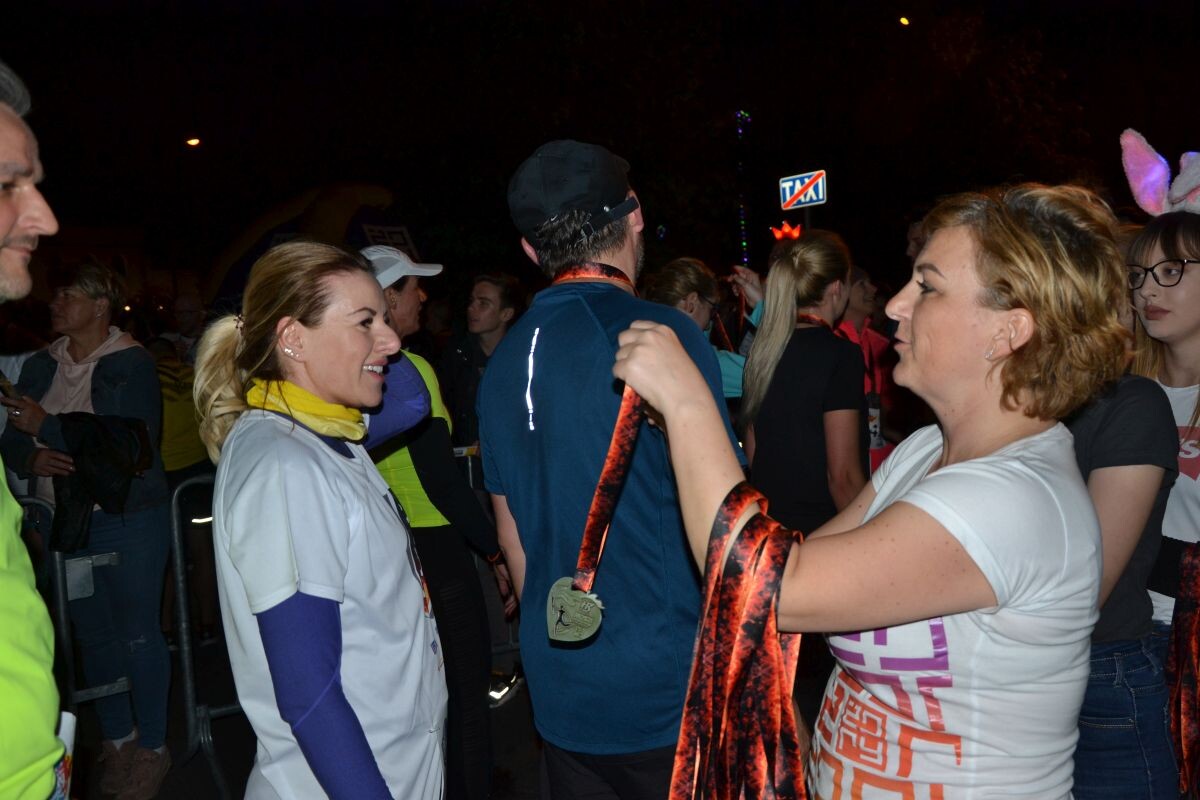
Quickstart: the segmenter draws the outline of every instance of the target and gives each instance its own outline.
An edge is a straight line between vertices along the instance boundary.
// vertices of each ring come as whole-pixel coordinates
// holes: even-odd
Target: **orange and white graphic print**
[[[825,697],[814,736],[810,767],[811,796],[823,800],[944,800],[944,784],[930,780],[930,775],[946,775],[963,767],[962,738],[946,730],[939,692],[952,686],[944,627],[941,618],[898,628],[829,637],[829,644],[841,664]]]

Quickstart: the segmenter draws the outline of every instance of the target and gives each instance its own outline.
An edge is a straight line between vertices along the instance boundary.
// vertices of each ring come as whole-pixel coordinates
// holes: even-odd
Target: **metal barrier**
[[[52,607],[58,651],[61,655],[61,665],[66,709],[76,714],[79,704],[130,691],[128,676],[106,684],[79,689],[75,669],[75,655],[69,611],[69,601],[89,597],[94,593],[93,568],[119,564],[119,553],[108,553],[68,558],[60,551],[49,549],[48,530],[46,540],[51,562]],[[31,496],[17,498],[28,518],[41,511],[52,525],[54,507],[44,500]]]
[[[171,498],[171,537],[172,562],[175,579],[177,640],[179,648],[180,669],[182,676],[187,739],[185,752],[179,759],[180,764],[187,763],[200,749],[204,754],[221,800],[229,800],[232,796],[216,755],[211,726],[212,720],[240,713],[242,708],[237,702],[218,706],[211,706],[197,701],[197,697],[190,614],[190,597],[188,592],[186,547],[184,532],[187,521],[183,520],[180,498],[186,491],[195,487],[212,484],[214,479],[210,474],[184,480],[175,488]]]

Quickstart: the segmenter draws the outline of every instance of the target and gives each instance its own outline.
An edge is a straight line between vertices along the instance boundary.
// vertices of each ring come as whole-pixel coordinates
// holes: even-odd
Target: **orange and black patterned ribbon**
[[[730,543],[734,524],[753,502],[766,510],[766,497],[743,481],[728,494],[715,519],[707,553],[705,600],[674,764],[669,800],[738,800],[742,798],[773,798],[803,800],[806,796],[798,727],[791,699],[801,635],[779,633],[776,618],[780,583],[790,548],[803,537],[761,513],[754,515]]]
[[[631,387],[625,386],[616,423],[597,486],[588,513],[572,586],[583,592],[590,592],[604,547],[614,511],[629,467],[641,420],[642,400]],[[633,291],[633,283],[625,273],[614,267],[598,262],[584,262],[563,269],[555,277],[554,284],[570,281],[606,280],[625,285]]]
[[[553,281],[555,285],[565,282],[607,280],[626,286],[633,294],[637,294],[632,280],[621,270],[610,265],[599,262],[582,262],[575,265],[565,267],[556,274]]]
[[[1170,689],[1169,713],[1180,776],[1180,795],[1188,797],[1196,797],[1200,778],[1200,696],[1198,692],[1200,673],[1200,544],[1189,544],[1184,547],[1180,562],[1180,581],[1174,609],[1167,673],[1168,685]]]
[[[632,458],[632,454],[642,416],[642,400],[630,386],[625,385],[620,408],[608,451],[588,514],[572,587],[590,593],[606,540],[613,514]]]
[[[718,349],[722,349],[727,351],[736,352],[735,348],[724,323],[722,319],[719,306],[714,309],[712,317],[715,329],[719,340],[717,344]]]

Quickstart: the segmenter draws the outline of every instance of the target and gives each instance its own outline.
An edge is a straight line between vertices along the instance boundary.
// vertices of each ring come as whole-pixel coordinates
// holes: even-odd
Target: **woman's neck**
[[[109,335],[108,325],[98,328],[92,327],[87,330],[73,334],[68,334],[68,340],[67,351],[76,362],[85,358],[102,345]]]
[[[818,324],[815,320],[819,319],[823,322],[825,326],[832,327],[833,319],[833,315],[831,311],[825,304],[803,307],[797,309],[797,320],[796,327],[814,327]]]
[[[1014,442],[1043,432],[1053,427],[1058,421],[1030,417],[1018,409],[1011,410],[1001,407],[998,398],[991,397],[980,406],[974,408],[962,407],[955,412],[938,415],[939,424],[942,429],[944,441],[943,451],[936,468],[942,467],[989,455]]]
[[[1188,387],[1200,384],[1200,337],[1194,337],[1196,341],[1189,341],[1166,346],[1163,350],[1163,360],[1158,379],[1165,385],[1171,387]]]

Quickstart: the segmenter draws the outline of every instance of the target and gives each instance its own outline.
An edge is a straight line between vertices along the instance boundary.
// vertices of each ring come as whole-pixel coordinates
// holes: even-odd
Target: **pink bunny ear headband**
[[[1188,152],[1182,155],[1180,161],[1180,172],[1174,181],[1170,181],[1170,169],[1167,161],[1151,147],[1142,135],[1131,128],[1121,133],[1122,163],[1136,202],[1145,211],[1154,217],[1172,211],[1185,211],[1200,214],[1200,153]]]

